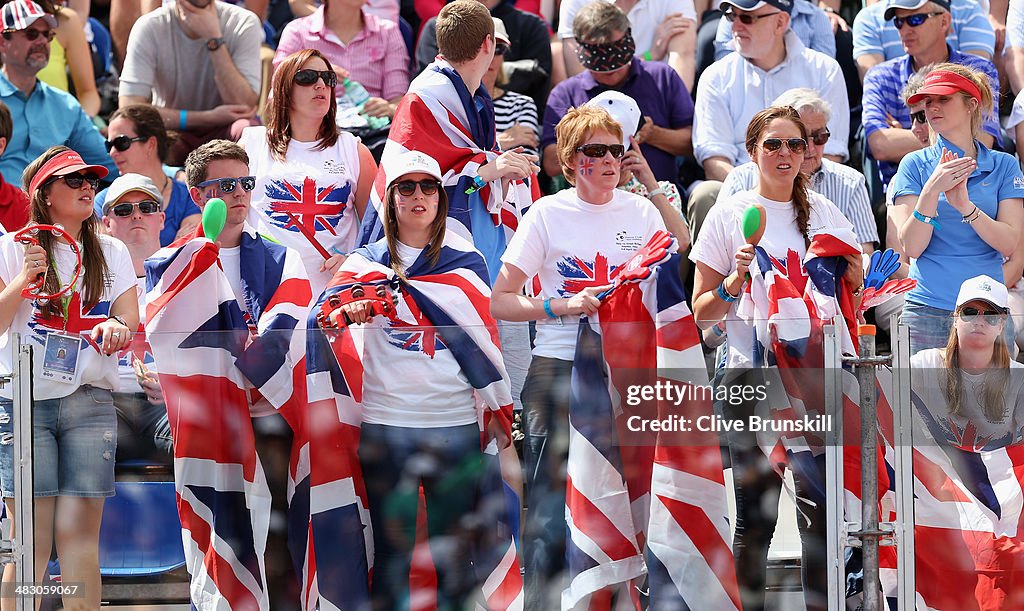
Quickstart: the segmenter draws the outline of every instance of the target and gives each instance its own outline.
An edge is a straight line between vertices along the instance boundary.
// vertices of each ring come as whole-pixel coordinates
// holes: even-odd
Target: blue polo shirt
[[[664,128],[677,129],[693,125],[694,106],[689,92],[677,73],[667,64],[660,62],[642,62],[634,57],[627,78],[616,90],[633,98],[638,105],[643,116],[650,116],[655,125]],[[555,86],[551,92],[544,112],[541,145],[542,149],[550,144],[555,144],[555,126],[571,107],[578,107],[610,88],[597,83],[589,71],[585,71]],[[664,180],[676,183],[678,178],[675,156],[660,149],[646,144],[641,144],[641,150],[657,180]]]
[[[191,198],[188,188],[184,183],[174,180],[172,184],[172,189],[169,202],[165,202],[163,210],[165,214],[164,225],[160,233],[160,240],[161,246],[167,246],[174,241],[183,219],[192,215],[201,215],[201,211]],[[103,209],[109,189],[104,189],[97,194],[94,201],[94,205],[97,216],[103,218]]]
[[[881,63],[871,68],[865,76],[863,88],[863,112],[862,119],[866,138],[876,131],[890,127],[885,119],[887,114],[896,119],[904,129],[911,129],[910,111],[900,95],[903,88],[914,71],[910,56],[906,55],[901,57]],[[994,64],[990,61],[974,55],[961,53],[946,45],[949,52],[948,62],[963,65],[985,73],[989,78],[994,100],[999,100],[999,81]],[[997,117],[994,112],[993,116],[988,117],[983,127],[985,131],[994,136],[997,144],[1002,145],[1001,131]],[[879,169],[883,185],[887,185],[896,171],[896,164],[890,162],[878,161]]]
[[[944,194],[939,194],[937,216],[941,228],[934,229],[931,240],[921,256],[911,261],[910,276],[918,281],[917,286],[906,295],[907,301],[950,311],[955,310],[955,300],[962,282],[981,273],[997,279],[1003,279],[1002,255],[981,239],[970,224],[963,223],[961,214],[948,203]],[[967,187],[971,201],[983,212],[994,219],[998,215],[999,201],[1024,198],[1024,176],[1015,158],[1008,154],[987,149],[977,140],[977,167],[968,179]],[[962,157],[965,152],[938,136],[935,145],[908,154],[900,163],[891,185],[892,198],[904,195],[919,195],[938,164],[944,148]]]
[[[104,139],[74,97],[37,80],[35,89],[27,97],[0,73],[0,98],[10,110],[13,123],[12,135],[6,149],[0,157],[0,173],[8,183],[22,185],[22,174],[26,166],[52,146],[65,145],[79,153],[87,163],[105,166],[109,172],[105,180],[111,181],[118,176],[118,170],[105,150]]]

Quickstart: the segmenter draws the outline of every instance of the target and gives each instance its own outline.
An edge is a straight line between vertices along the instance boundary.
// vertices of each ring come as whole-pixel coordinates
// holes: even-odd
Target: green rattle
[[[215,242],[225,227],[227,211],[225,202],[219,198],[213,198],[205,204],[202,214],[202,226],[205,237]]]

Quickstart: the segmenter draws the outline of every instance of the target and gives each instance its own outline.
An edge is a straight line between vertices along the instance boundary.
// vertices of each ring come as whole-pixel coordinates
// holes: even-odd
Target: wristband
[[[110,315],[109,317],[108,315],[108,320],[114,320],[119,323],[126,327],[128,327],[127,323],[126,322],[121,316],[115,315]]]
[[[552,298],[546,298],[543,302],[544,311],[549,318],[553,319],[557,318],[551,307]]]
[[[186,131],[187,121],[187,110],[182,109],[179,113],[179,120],[178,131]]]
[[[937,217],[932,217],[926,216],[921,213],[915,209],[913,213],[913,217],[922,223],[930,225],[937,230],[941,228],[941,225],[937,221]]]
[[[473,178],[473,183],[470,187],[465,190],[465,195],[471,195],[488,184],[478,175]]]
[[[725,288],[724,284],[725,280],[724,279],[717,288],[716,290],[719,298],[728,303],[733,302],[737,300],[739,296],[734,296],[729,293]]]
[[[655,196],[660,195],[667,196],[665,189],[659,187],[648,192],[648,199],[653,199]]]
[[[644,53],[643,57],[644,61],[652,61],[652,56],[650,51],[649,50]]]
[[[962,215],[962,223],[971,224],[980,217],[981,211],[976,205],[973,211],[967,215]]]

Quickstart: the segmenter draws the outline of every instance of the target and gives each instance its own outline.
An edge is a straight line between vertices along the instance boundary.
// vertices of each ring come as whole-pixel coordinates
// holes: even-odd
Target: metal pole
[[[34,506],[32,396],[32,360],[31,346],[22,343],[20,334],[11,334],[10,338],[14,355],[13,398],[12,416],[14,424],[15,505],[17,509],[14,519],[14,549],[17,584],[27,585],[36,583],[34,560]],[[34,596],[15,596],[15,606],[18,611],[33,611],[35,607]]]
[[[862,542],[864,611],[879,611],[881,607],[879,573],[879,537],[884,534],[879,530],[877,483],[876,385],[875,358],[875,325],[860,325],[859,330],[859,348],[860,358],[857,363],[857,375],[860,391],[861,436],[862,443],[861,458],[862,509],[860,537]]]
[[[835,325],[826,325],[823,330],[824,337],[825,411],[831,418],[832,427],[826,432],[825,447],[826,477],[826,549],[828,561],[827,568],[827,602],[829,611],[842,611],[846,610],[845,597],[846,581],[845,566],[846,529],[842,499],[844,498],[843,447],[842,355],[841,344]]]
[[[913,439],[911,391],[911,378],[909,328],[898,321],[898,314],[893,314],[891,323],[894,361],[893,374],[893,400],[892,405],[894,438],[896,491],[897,575],[897,607],[901,609],[913,609],[916,604],[916,592],[915,521],[913,459]]]

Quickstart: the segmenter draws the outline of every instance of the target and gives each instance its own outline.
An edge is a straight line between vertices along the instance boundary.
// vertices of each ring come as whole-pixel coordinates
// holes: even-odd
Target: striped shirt
[[[1006,47],[1024,48],[1024,3],[1018,1],[1009,3],[1006,21]]]
[[[496,133],[500,134],[517,124],[529,127],[533,130],[539,139],[540,135],[539,122],[536,105],[531,97],[512,91],[507,91],[500,97],[493,100]],[[537,149],[532,147],[524,147],[526,152],[537,155]]]
[[[878,130],[890,128],[885,117],[889,114],[906,129],[910,129],[911,125],[909,108],[905,105],[900,94],[908,79],[914,72],[910,56],[904,56],[875,65],[866,73],[863,88],[863,113],[862,120],[866,139]],[[999,80],[993,62],[974,55],[964,54],[949,47],[948,62],[965,65],[988,75],[994,99],[999,100]],[[897,169],[897,164],[883,161],[878,161],[879,169],[883,185],[887,185]],[[1001,131],[997,116],[991,116],[985,121],[984,130],[994,136],[997,143],[1002,144]]]
[[[869,54],[882,55],[885,60],[890,60],[906,54],[897,30],[892,21],[885,21],[883,17],[887,2],[880,1],[865,8],[858,12],[853,25],[853,58]],[[993,56],[995,43],[994,31],[987,17],[987,12],[982,10],[974,0],[952,0],[951,8],[952,26],[947,41],[952,48],[964,53],[981,51]],[[1010,39],[1009,22],[1007,22],[1007,34]]]
[[[834,203],[848,220],[853,224],[854,230],[860,243],[879,242],[878,230],[870,205],[864,175],[846,166],[833,162],[826,158],[822,158],[822,166],[810,176],[810,188]],[[715,205],[726,200],[736,193],[753,189],[758,185],[758,168],[755,163],[749,162],[733,169],[724,181]]]
[[[791,15],[790,28],[805,45],[806,47],[834,58],[836,57],[836,49],[835,38],[831,28],[831,23],[826,12],[806,0],[797,0],[793,5],[793,9]],[[714,44],[715,48],[715,61],[719,60],[729,53],[734,51],[732,25],[724,16],[720,18]]]

